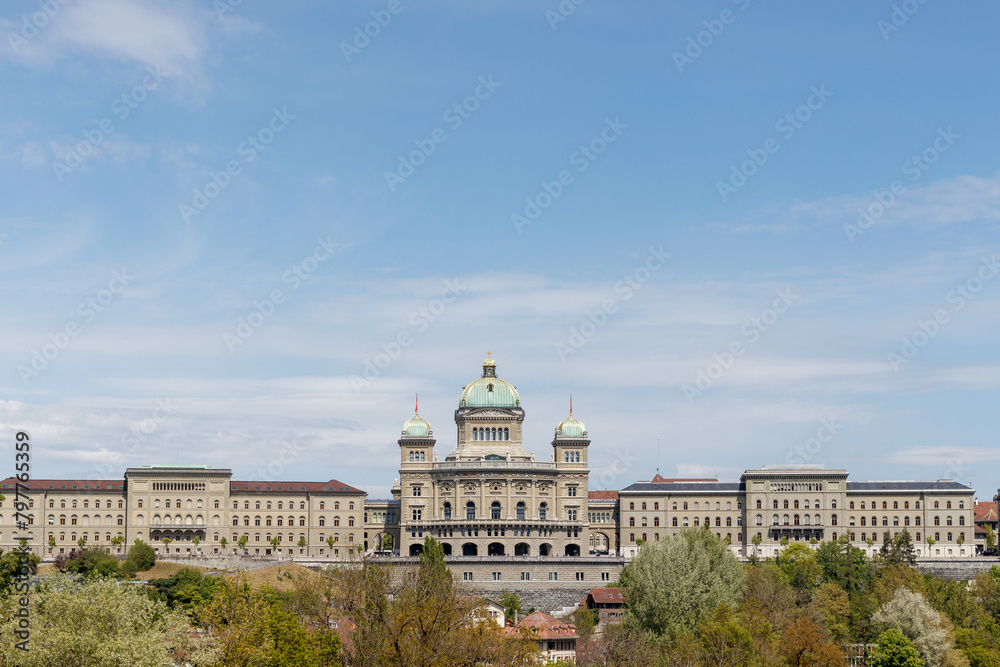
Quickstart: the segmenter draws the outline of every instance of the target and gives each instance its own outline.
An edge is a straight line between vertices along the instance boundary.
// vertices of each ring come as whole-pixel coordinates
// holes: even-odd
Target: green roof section
[[[520,400],[516,388],[508,382],[498,377],[482,377],[475,380],[464,388],[459,408],[483,408],[487,407],[510,408],[520,408]]]

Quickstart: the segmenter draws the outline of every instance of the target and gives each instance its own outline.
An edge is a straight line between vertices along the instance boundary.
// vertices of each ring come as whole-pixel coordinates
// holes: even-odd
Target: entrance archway
[[[488,545],[488,556],[501,556],[505,555],[505,548],[503,544],[495,542]]]
[[[514,550],[515,556],[528,556],[530,552],[530,546],[526,543],[516,543]]]
[[[452,554],[452,545],[449,543],[442,543],[442,547],[444,555],[447,556],[451,556]]]
[[[411,544],[409,550],[409,556],[419,556],[422,552],[422,544]]]
[[[580,549],[579,545],[573,544],[568,544],[565,548],[565,556],[580,556]]]
[[[462,556],[478,556],[478,548],[476,544],[472,543],[465,543],[462,547]]]
[[[552,549],[551,545],[546,543],[539,546],[539,556],[551,556],[551,549]]]

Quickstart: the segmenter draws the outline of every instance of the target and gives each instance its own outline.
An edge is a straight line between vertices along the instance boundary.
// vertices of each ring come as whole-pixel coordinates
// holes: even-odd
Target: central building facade
[[[524,411],[516,387],[498,376],[496,362],[489,357],[482,363],[482,375],[464,387],[454,418],[457,429],[457,447],[441,461],[431,425],[417,414],[404,424],[400,439],[400,555],[419,555],[426,535],[441,541],[447,556],[578,556],[589,552],[588,511],[588,450],[590,443],[584,424],[571,415],[558,424],[548,452],[527,451],[523,438]]]

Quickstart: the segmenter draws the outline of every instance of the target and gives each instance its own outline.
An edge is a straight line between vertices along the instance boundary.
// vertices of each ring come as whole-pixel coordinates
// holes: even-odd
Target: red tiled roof
[[[687,483],[696,482],[718,482],[718,478],[663,478],[657,473],[650,483],[680,483],[689,482]]]
[[[566,623],[543,612],[536,611],[521,619],[514,628],[507,629],[514,635],[523,627],[533,631],[537,634],[538,639],[549,640],[557,640],[576,639],[575,625]]]
[[[609,491],[588,491],[588,499],[593,500],[617,500],[619,496],[618,491],[614,490]]]
[[[317,493],[334,493],[367,494],[362,490],[340,482],[336,480],[331,480],[327,482],[301,482],[279,481],[247,481],[231,480],[231,492],[291,493],[300,493],[304,492]]]
[[[32,490],[79,491],[83,490],[92,491],[118,491],[124,489],[124,480],[97,480],[33,479],[26,483],[20,481],[21,485],[26,485]],[[0,489],[5,488],[13,489],[19,481],[14,477],[8,477],[0,482]]]
[[[974,521],[989,521],[993,522],[998,521],[998,511],[996,502],[976,502],[974,505]]]
[[[588,595],[593,598],[596,603],[613,604],[622,604],[623,600],[621,590],[620,588],[595,588],[590,591]]]

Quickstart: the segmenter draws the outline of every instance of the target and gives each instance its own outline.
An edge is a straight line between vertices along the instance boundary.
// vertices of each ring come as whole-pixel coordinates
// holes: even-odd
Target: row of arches
[[[474,441],[509,441],[509,428],[491,427],[479,427],[472,430]]]
[[[489,519],[494,520],[500,520],[504,518],[501,504],[498,500],[491,503]],[[475,520],[477,517],[477,504],[473,501],[468,501],[465,505],[465,516],[466,520]],[[527,506],[523,501],[519,501],[515,507],[515,519],[520,520],[527,520]],[[445,502],[443,506],[443,513],[445,521],[453,519],[453,508],[451,502]],[[540,502],[538,509],[538,520],[546,520],[547,516],[547,502]]]
[[[478,544],[471,542],[460,545],[461,557],[473,557],[481,555],[494,556],[512,555],[517,556],[531,556],[531,546],[527,543],[521,542],[514,545],[513,554],[507,554],[505,544],[498,542],[488,543],[485,554],[480,554]],[[538,553],[533,555],[545,557],[554,555],[552,544],[544,543],[538,546]],[[580,546],[576,544],[567,544],[564,549],[564,556],[580,556]],[[422,552],[422,544],[417,543],[410,545],[409,556],[419,556]],[[445,556],[460,555],[453,552],[453,545],[447,542],[441,542]]]

